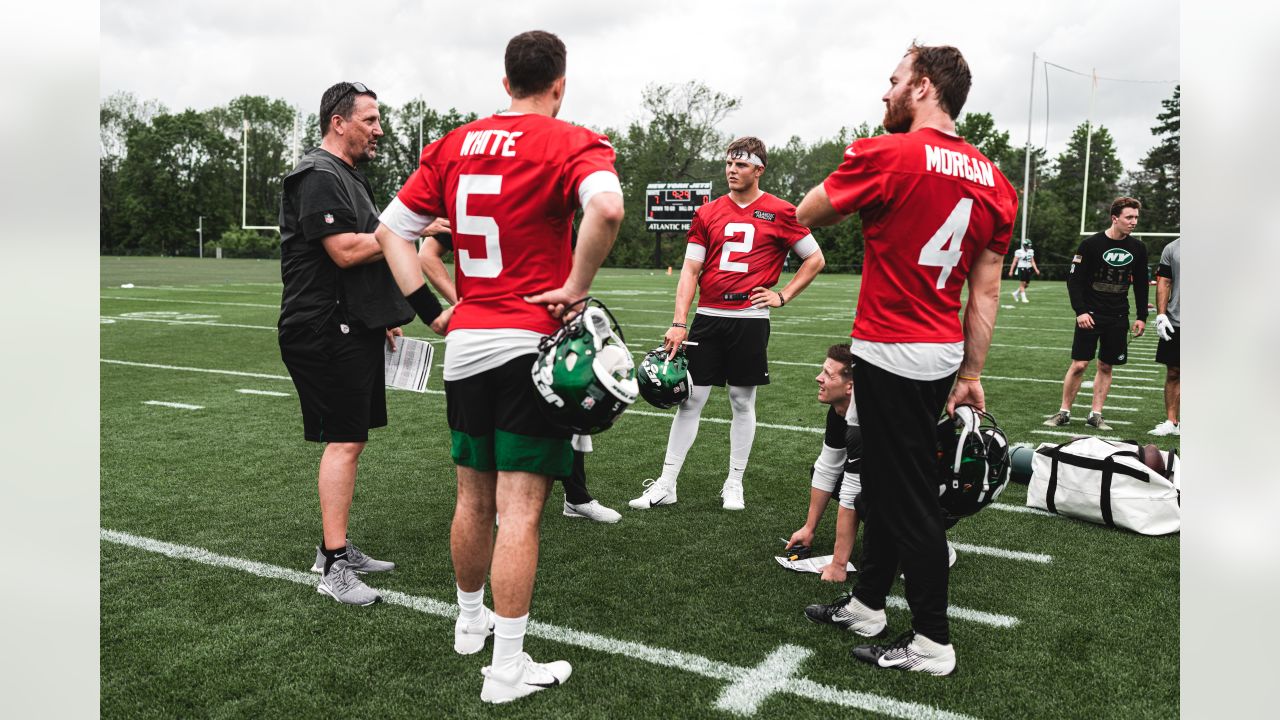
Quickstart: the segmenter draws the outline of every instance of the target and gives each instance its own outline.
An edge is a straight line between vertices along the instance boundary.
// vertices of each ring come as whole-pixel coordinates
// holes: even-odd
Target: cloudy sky
[[[159,100],[173,110],[211,108],[244,93],[282,98],[305,112],[315,112],[322,89],[340,79],[364,81],[395,106],[421,95],[430,106],[485,113],[504,108],[502,52],[509,37],[528,28],[555,31],[569,48],[568,91],[561,117],[597,128],[620,127],[641,118],[640,95],[647,84],[698,80],[743,101],[720,129],[781,144],[794,134],[808,141],[834,135],[841,126],[880,122],[887,79],[909,42],[957,45],[965,53],[975,80],[965,110],[991,113],[1016,144],[1026,141],[1033,52],[1056,65],[1119,80],[1179,80],[1178,3],[1141,0],[1119,4],[1102,0],[1050,3],[1009,1],[878,3],[833,0],[741,1],[701,0],[608,3],[562,0],[436,2],[231,0],[197,3],[162,0],[101,0],[101,95],[124,91]],[[1094,120],[1112,130],[1126,168],[1133,168],[1152,144],[1150,129],[1172,84],[1099,80],[1094,106]],[[1089,111],[1090,79],[1053,67],[1036,66],[1032,142],[1056,152]]]

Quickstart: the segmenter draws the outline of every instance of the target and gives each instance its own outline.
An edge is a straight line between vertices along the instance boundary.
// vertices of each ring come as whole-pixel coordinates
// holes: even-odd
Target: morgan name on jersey
[[[965,153],[944,148],[940,148],[924,143],[926,171],[938,173],[944,175],[961,178],[990,187],[996,187],[992,162],[974,158]]]

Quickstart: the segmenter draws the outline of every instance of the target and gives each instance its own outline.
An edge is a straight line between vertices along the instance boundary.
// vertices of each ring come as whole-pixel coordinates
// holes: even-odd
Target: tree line
[[[277,233],[242,229],[242,225],[276,226],[281,186],[299,151],[320,144],[316,113],[304,116],[283,100],[245,95],[208,110],[173,112],[157,101],[117,92],[100,105],[100,250],[103,254],[196,255],[201,225],[207,254],[215,245],[230,257],[279,257]],[[713,182],[713,197],[724,192],[722,151],[733,136],[724,129],[741,101],[696,81],[682,84],[649,86],[642,92],[640,118],[623,128],[598,128],[614,142],[627,213],[608,265],[626,267],[663,267],[680,264],[684,245],[683,233],[651,234],[643,228],[645,187],[649,182]],[[1105,125],[1093,126],[1089,154],[1089,185],[1084,227],[1091,232],[1107,227],[1110,200],[1123,193],[1144,202],[1140,232],[1179,232],[1180,88],[1175,88],[1151,130],[1157,141],[1135,169],[1124,169]],[[1037,249],[1038,264],[1048,277],[1063,277],[1078,243],[1088,127],[1081,123],[1060,155],[1050,158],[1044,148],[1032,146],[1027,235]],[[379,142],[379,157],[364,167],[380,207],[385,205],[416,166],[421,147],[478,116],[452,108],[441,112],[416,99],[397,107],[379,102],[385,135]],[[863,122],[810,142],[796,136],[770,148],[763,189],[794,203],[838,165],[852,139],[884,133],[884,128]],[[993,161],[1021,192],[1027,148],[1012,145],[1009,133],[999,131],[990,113],[967,113],[957,122],[960,134]],[[852,222],[813,231],[832,271],[859,271],[862,261],[862,230],[855,217]],[[1153,258],[1170,238],[1145,238]],[[1021,235],[1021,211],[1014,240]]]

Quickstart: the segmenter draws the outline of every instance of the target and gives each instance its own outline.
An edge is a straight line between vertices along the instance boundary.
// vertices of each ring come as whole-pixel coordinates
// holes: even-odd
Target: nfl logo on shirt
[[[334,216],[330,213],[326,213],[323,217],[325,224],[332,224],[334,221]]]

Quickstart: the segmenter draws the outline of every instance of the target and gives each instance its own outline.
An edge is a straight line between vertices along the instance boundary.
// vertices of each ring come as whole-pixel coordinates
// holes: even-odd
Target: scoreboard
[[[712,182],[684,183],[649,183],[646,188],[645,216],[646,230],[654,232],[661,231],[688,230],[695,211],[710,200]]]

